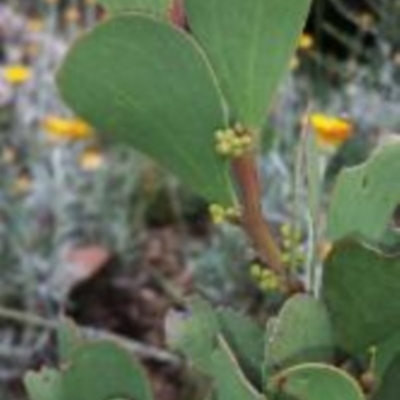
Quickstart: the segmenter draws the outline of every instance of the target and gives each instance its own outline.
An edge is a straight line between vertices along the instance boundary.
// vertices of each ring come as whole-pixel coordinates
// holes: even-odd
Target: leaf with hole
[[[399,312],[400,308],[400,260],[398,256],[388,256],[376,250],[367,247],[355,241],[345,241],[335,245],[324,266],[322,297],[327,307],[331,319],[336,341],[341,348],[353,353],[364,353],[370,346],[375,345],[389,338],[400,330]]]
[[[347,169],[338,178],[331,203],[328,219],[328,229],[330,237],[335,240],[354,234],[361,235],[366,238],[377,241],[383,237],[389,225],[393,213],[396,207],[400,202],[400,181],[396,178],[400,173],[400,144],[390,144],[378,149],[373,156],[365,163],[359,166]]]

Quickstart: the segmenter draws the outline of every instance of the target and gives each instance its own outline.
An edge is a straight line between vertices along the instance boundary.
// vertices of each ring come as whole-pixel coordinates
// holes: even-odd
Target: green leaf
[[[321,364],[303,364],[284,371],[273,378],[270,384],[270,388],[273,392],[282,393],[291,396],[296,400],[364,400],[365,398],[357,382],[350,376],[341,370],[332,366]]]
[[[261,383],[261,367],[264,359],[263,355],[264,341],[264,333],[262,329],[248,317],[236,311],[228,309],[218,311],[218,318],[222,334],[233,351],[246,375],[257,383]]]
[[[265,357],[268,372],[304,362],[314,362],[331,361],[333,354],[333,338],[330,320],[324,305],[312,297],[307,295],[297,295],[290,298],[283,307],[277,319],[269,333],[269,337],[266,346]]]
[[[171,314],[167,317],[167,336],[168,344],[174,349],[183,353],[196,368],[206,374],[210,374],[211,355],[215,348],[217,336],[219,332],[219,326],[217,317],[213,309],[209,303],[199,298],[195,298],[190,302],[188,315],[178,316]]]
[[[310,0],[185,0],[185,7],[191,31],[205,50],[220,82],[234,120],[249,128],[260,129],[265,119],[278,85],[282,79],[289,66],[289,61],[296,47],[310,4]]]
[[[359,166],[347,169],[339,177],[333,195],[328,218],[328,229],[330,237],[334,240],[342,238],[351,234],[358,234],[373,240],[379,240],[384,235],[396,207],[400,201],[400,181],[394,178],[400,174],[400,144],[389,144],[380,149],[365,163]]]
[[[79,329],[73,322],[73,321],[67,318],[63,318],[60,323],[57,330],[57,336],[59,353],[61,362],[67,362],[72,359],[73,353],[79,345],[83,344],[83,339],[79,331]]]
[[[350,352],[358,353],[365,352],[370,346],[375,345],[391,336],[400,330],[399,312],[400,308],[400,261],[398,257],[390,257],[354,241],[345,241],[337,244],[327,259],[324,269],[322,295],[329,313],[338,345]]]
[[[172,0],[98,0],[110,13],[115,14],[123,12],[136,11],[144,12],[148,12],[153,14],[162,16],[166,15],[169,7],[170,7]]]
[[[219,336],[218,341],[218,346],[214,351],[212,355],[211,362],[209,367],[213,377],[218,400],[265,400],[265,398],[252,387],[243,374],[234,356],[222,336]]]
[[[372,400],[398,400],[400,391],[400,356],[397,356],[392,362],[389,367],[384,376],[382,381],[379,386],[377,392],[372,396]]]
[[[59,372],[52,369],[45,368],[38,372],[29,372],[25,375],[24,380],[24,384],[31,400],[64,400],[62,393],[61,376]]]
[[[150,387],[143,370],[139,363],[134,360],[127,352],[112,342],[98,341],[81,346],[80,350],[75,352],[70,366],[64,371],[62,384],[63,392],[62,400],[108,400],[111,398],[122,398],[138,400],[152,400],[152,396]]]
[[[380,343],[376,347],[376,352],[375,367],[374,372],[379,380],[382,380],[383,377],[391,364],[400,354],[400,332],[396,332],[396,333],[386,340]]]
[[[227,309],[215,311],[208,302],[196,296],[189,304],[189,311],[184,313],[172,311],[168,314],[166,323],[167,339],[169,346],[187,356],[191,363],[205,374],[210,374],[210,365],[213,352],[216,348],[218,335],[222,335],[234,352],[246,375],[257,383],[261,383],[261,368],[263,360],[264,334],[262,329],[249,318],[235,311]]]
[[[100,131],[108,133],[116,141],[132,146],[154,158],[177,175],[188,185],[212,201],[225,206],[232,206],[233,198],[227,163],[215,152],[215,131],[226,126],[227,122],[221,97],[213,75],[200,49],[188,35],[170,25],[145,16],[129,15],[110,19],[79,40],[69,53],[58,76],[59,86],[64,97],[75,111],[90,122]]]

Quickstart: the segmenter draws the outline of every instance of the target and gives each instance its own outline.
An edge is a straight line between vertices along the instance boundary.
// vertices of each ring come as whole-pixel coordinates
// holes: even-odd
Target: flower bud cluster
[[[254,141],[252,135],[247,131],[239,127],[234,129],[231,128],[223,130],[219,130],[215,133],[216,141],[216,149],[217,153],[224,157],[229,158],[236,158],[241,156],[251,149],[253,147]]]

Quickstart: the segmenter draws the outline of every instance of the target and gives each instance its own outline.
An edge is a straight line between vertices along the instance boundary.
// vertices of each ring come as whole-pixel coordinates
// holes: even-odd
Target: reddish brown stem
[[[169,10],[169,18],[172,23],[178,27],[185,29],[186,27],[186,18],[184,9],[183,4],[183,0],[171,0],[171,4]]]
[[[249,153],[232,161],[232,169],[240,190],[243,219],[243,225],[252,241],[255,248],[265,263],[278,274],[283,275],[285,271],[284,265],[282,264],[280,250],[272,234],[268,223],[264,218],[261,205],[261,186],[254,154]]]

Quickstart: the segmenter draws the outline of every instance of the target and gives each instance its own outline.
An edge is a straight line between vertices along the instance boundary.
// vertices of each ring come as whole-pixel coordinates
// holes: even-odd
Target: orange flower
[[[42,121],[42,125],[43,129],[47,132],[48,136],[51,141],[64,140],[83,140],[91,138],[93,135],[93,128],[81,119],[73,118],[65,118],[54,116],[49,116]]]
[[[354,129],[353,125],[347,120],[318,113],[310,115],[310,122],[317,136],[319,144],[324,147],[336,147],[340,145],[349,139],[353,135]]]

